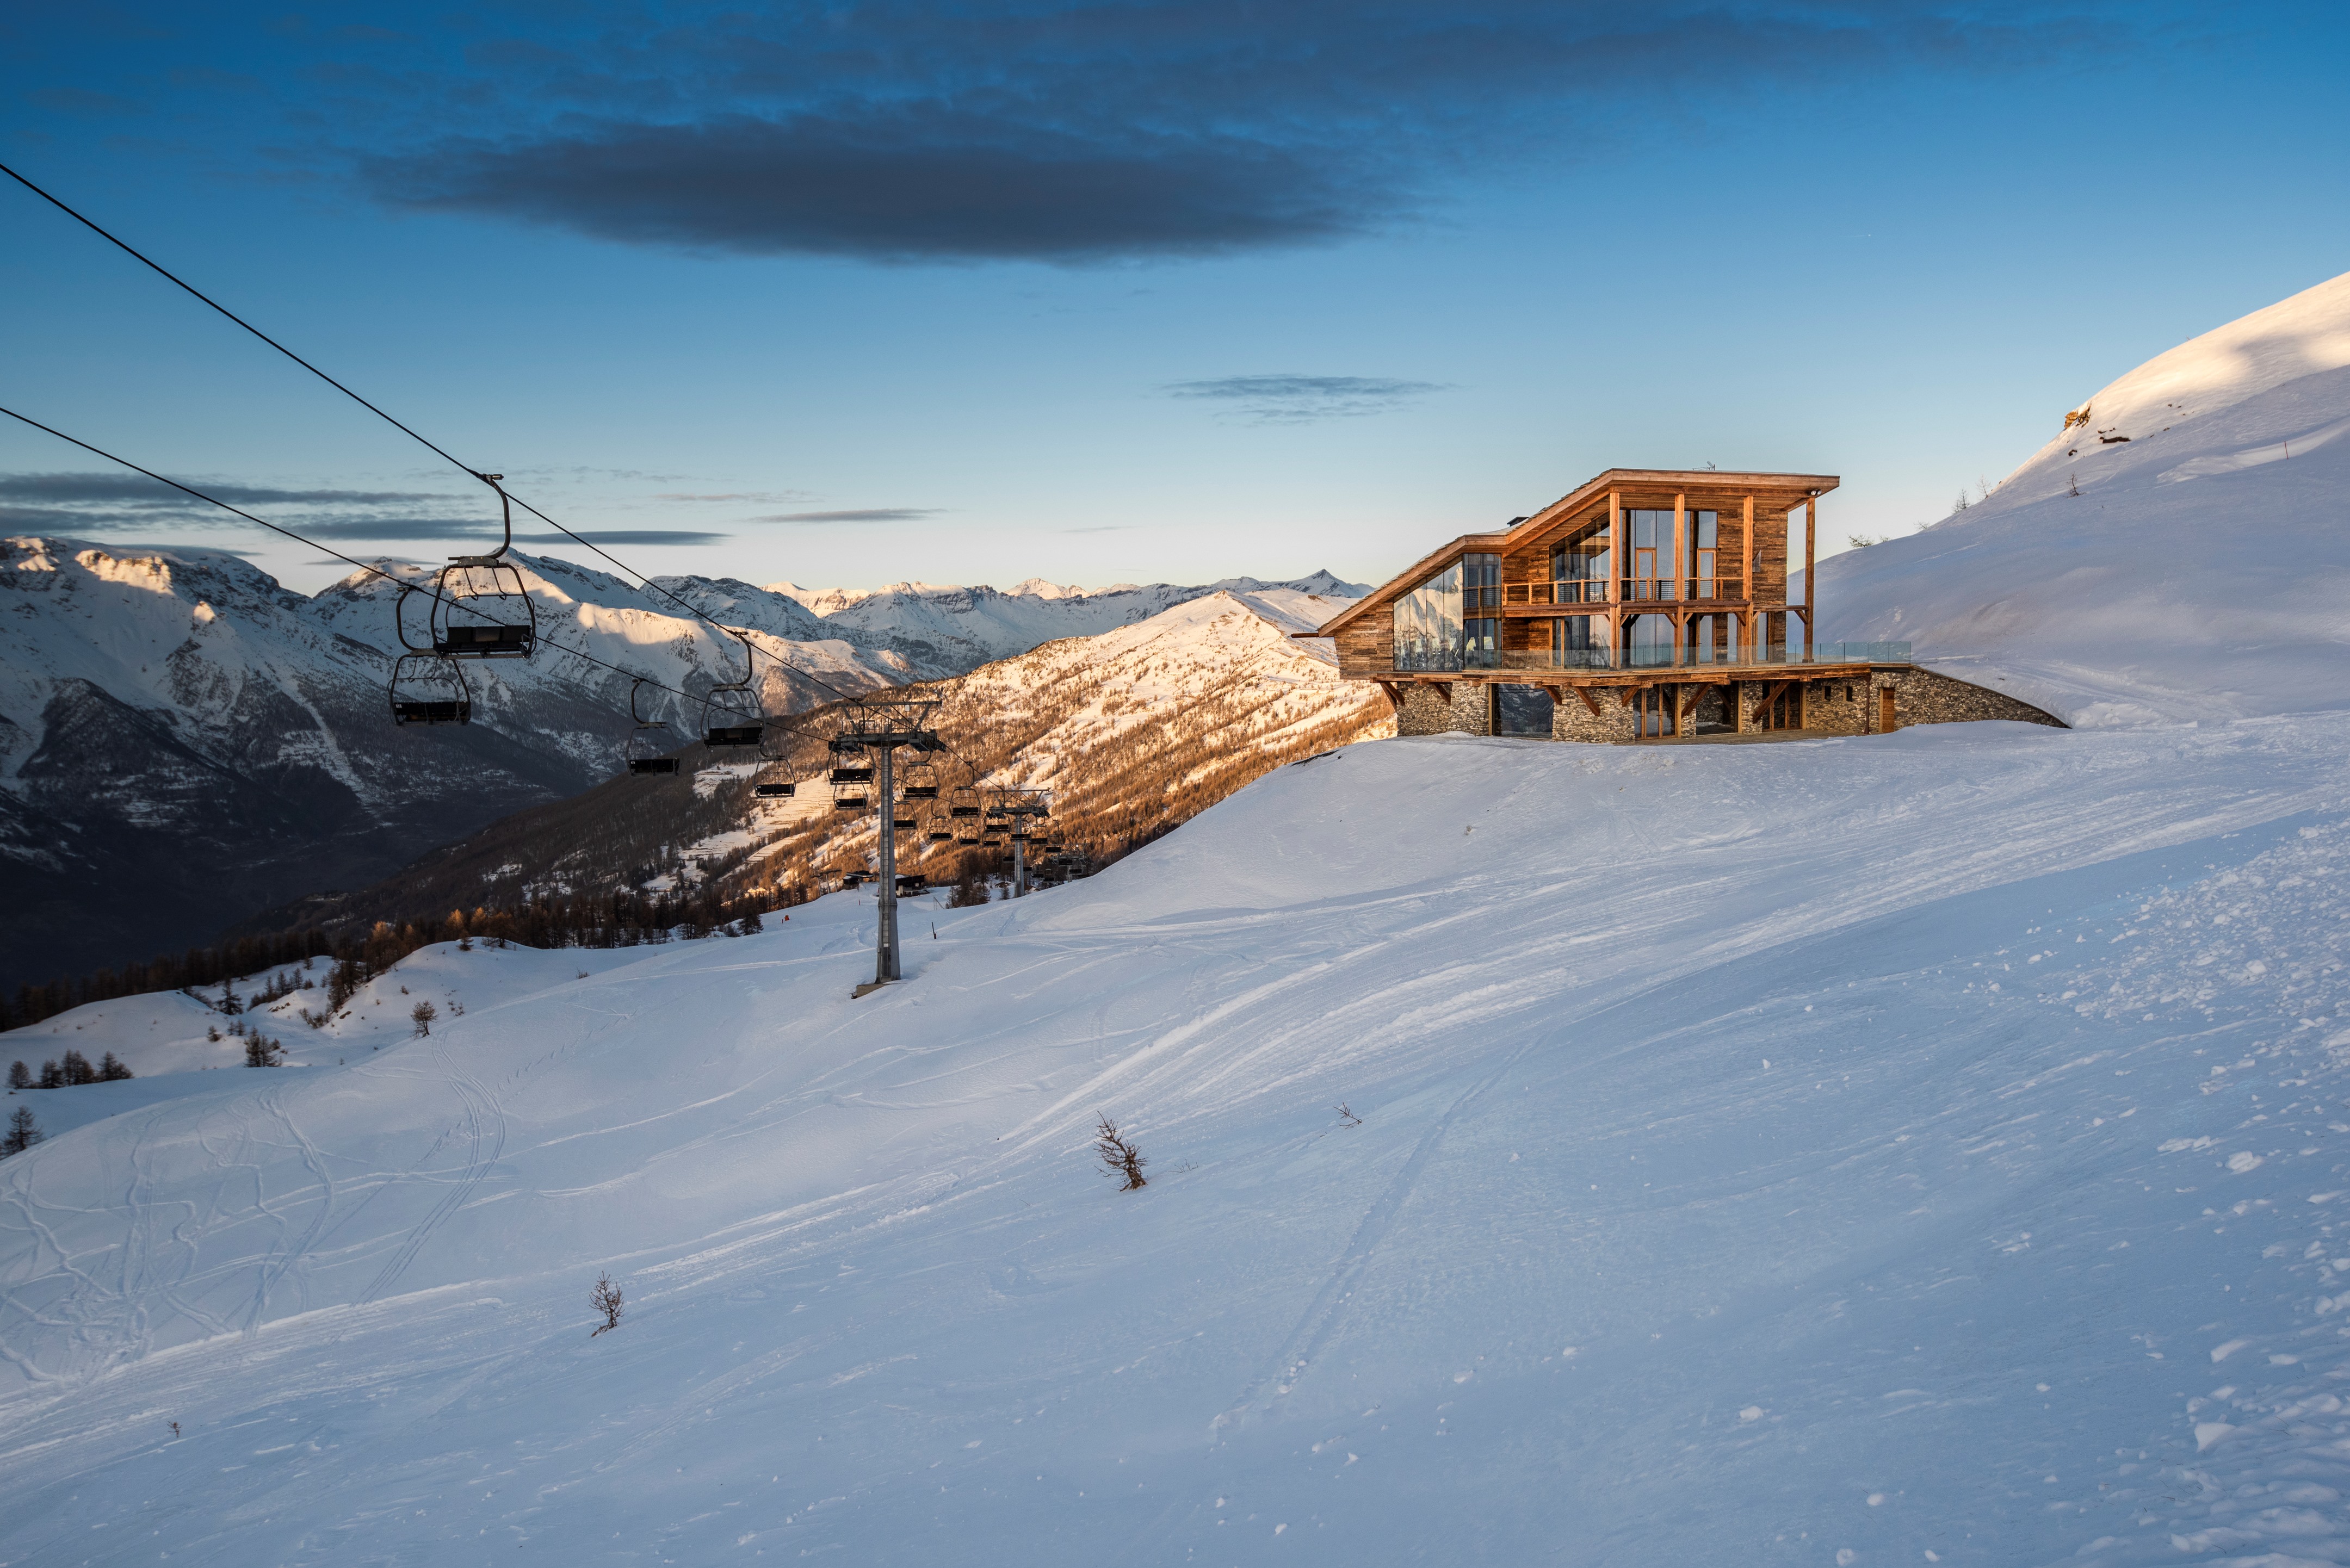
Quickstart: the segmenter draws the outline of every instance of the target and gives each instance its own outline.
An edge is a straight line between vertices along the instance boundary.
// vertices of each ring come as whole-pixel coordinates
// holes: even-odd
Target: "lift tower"
[[[828,745],[836,756],[871,753],[876,759],[879,912],[876,950],[876,973],[871,987],[858,987],[858,994],[902,978],[897,902],[894,753],[901,748],[927,755],[945,749],[929,722],[939,705],[937,700],[914,698],[871,698],[857,701],[848,709],[848,725],[832,738]]]

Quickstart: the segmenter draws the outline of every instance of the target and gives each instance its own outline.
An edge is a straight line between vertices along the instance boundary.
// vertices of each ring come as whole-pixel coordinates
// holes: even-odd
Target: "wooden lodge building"
[[[1497,532],[1455,537],[1311,634],[1334,639],[1343,678],[1378,681],[1394,701],[1399,735],[1459,732],[1598,742],[1877,733],[1908,724],[1999,718],[2058,725],[2055,718],[2012,698],[1916,667],[1907,643],[1815,645],[1813,555],[1821,497],[1838,486],[1836,475],[1615,469],[1604,472],[1551,505]],[[1791,523],[1802,514],[1804,598],[1789,601]]]

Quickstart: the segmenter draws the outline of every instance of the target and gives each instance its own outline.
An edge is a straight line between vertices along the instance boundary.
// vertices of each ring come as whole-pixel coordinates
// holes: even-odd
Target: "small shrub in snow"
[[[1120,1191],[1139,1189],[1148,1184],[1142,1171],[1148,1161],[1105,1114],[1098,1117],[1094,1148],[1106,1174],[1118,1180]]]
[[[19,1106],[11,1116],[5,1134],[0,1137],[0,1158],[23,1152],[45,1139],[45,1135],[38,1127],[28,1106]]]
[[[600,1326],[591,1332],[591,1338],[617,1327],[623,1311],[623,1294],[620,1287],[607,1274],[602,1274],[591,1292],[591,1306],[604,1320]]]
[[[414,1025],[414,1033],[417,1037],[430,1036],[432,1023],[439,1015],[438,1011],[431,1002],[419,1002],[411,1010],[410,1016]]]
[[[1342,1126],[1352,1127],[1362,1126],[1362,1119],[1352,1112],[1348,1105],[1342,1100],[1334,1108],[1338,1115]]]

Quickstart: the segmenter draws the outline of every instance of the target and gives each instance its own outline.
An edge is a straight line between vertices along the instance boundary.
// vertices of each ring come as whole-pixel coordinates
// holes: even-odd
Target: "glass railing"
[[[1482,606],[1489,608],[1497,602],[1512,607],[1544,607],[1609,603],[1609,584],[1605,580],[1562,580],[1509,584],[1499,589],[1483,589]],[[1743,602],[1743,583],[1734,578],[1621,578],[1622,602]],[[1501,594],[1499,602],[1492,596]]]
[[[1646,647],[1625,649],[1507,650],[1502,653],[1500,668],[1508,670],[1639,670],[1662,669],[1774,666],[1814,666],[1856,663],[1911,663],[1912,645],[1908,642],[1845,642],[1814,644],[1807,657],[1799,641],[1786,645],[1734,645],[1721,649]]]

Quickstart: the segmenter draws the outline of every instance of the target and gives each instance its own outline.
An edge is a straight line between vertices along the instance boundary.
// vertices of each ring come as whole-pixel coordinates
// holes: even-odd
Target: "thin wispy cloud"
[[[868,508],[802,512],[765,515],[750,520],[757,523],[813,524],[899,523],[917,521],[939,514],[942,508]]]
[[[1447,388],[1440,383],[1389,378],[1270,374],[1240,376],[1171,383],[1162,389],[1171,397],[1213,402],[1233,418],[1254,423],[1285,423],[1372,415],[1389,411]]]
[[[695,493],[661,493],[651,497],[657,501],[674,503],[706,504],[784,504],[813,499],[807,492],[779,492]]]
[[[320,542],[388,544],[489,543],[503,537],[503,526],[476,493],[266,486],[197,478],[188,481],[207,494]],[[97,472],[0,473],[0,525],[14,530],[67,534],[169,528],[181,531],[250,530],[253,524],[141,475]],[[733,536],[721,531],[658,528],[581,529],[579,538],[599,545],[709,545]],[[550,532],[515,535],[516,543],[557,545],[572,542],[567,535]]]
[[[598,545],[702,545],[722,542],[734,536],[727,533],[676,529],[586,529],[577,531],[577,540]],[[546,533],[515,535],[517,543],[558,545],[574,542],[573,535]]]

